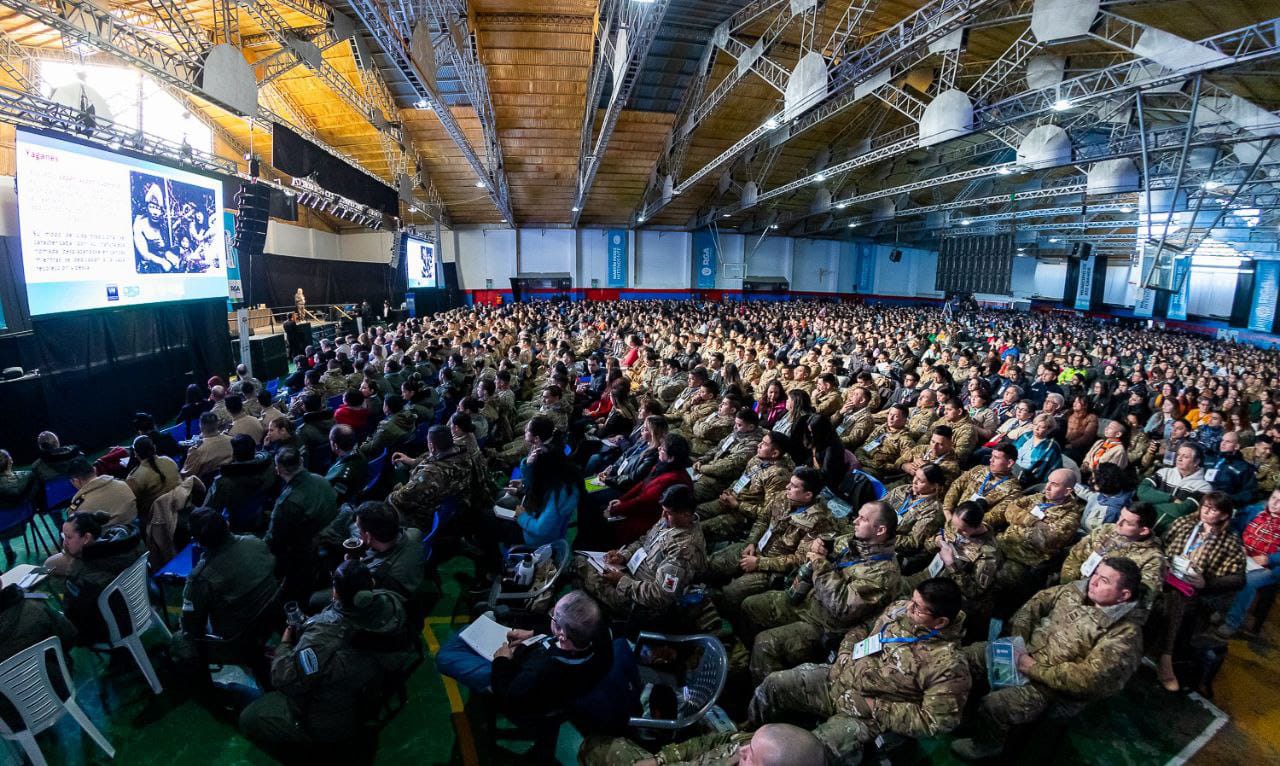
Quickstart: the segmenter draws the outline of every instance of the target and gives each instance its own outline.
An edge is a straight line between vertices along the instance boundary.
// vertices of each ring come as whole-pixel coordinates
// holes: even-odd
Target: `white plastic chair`
[[[155,694],[162,694],[162,686],[142,644],[141,637],[153,624],[165,634],[166,638],[172,638],[171,632],[150,604],[147,579],[147,568],[148,554],[144,553],[137,561],[118,576],[98,597],[98,608],[108,629],[109,642],[92,646],[93,651],[107,651],[123,647],[127,648]],[[126,603],[133,629],[128,635],[124,635],[109,604],[110,595],[119,592]]]
[[[677,635],[641,632],[635,645],[635,651],[638,657],[642,644],[691,644],[701,648],[702,652],[696,667],[686,672],[684,693],[680,699],[677,719],[660,719],[640,717],[630,717],[629,726],[640,728],[675,731],[688,727],[702,720],[710,709],[718,700],[724,688],[728,674],[728,656],[723,644],[717,637],[707,634]],[[661,678],[646,666],[640,666],[641,682],[661,682]]]
[[[1079,465],[1075,460],[1065,455],[1062,455],[1062,468],[1068,468],[1073,470],[1078,478],[1081,473]]]
[[[96,744],[113,759],[115,750],[105,737],[94,725],[75,701],[75,686],[68,671],[60,642],[56,637],[50,637],[16,654],[0,663],[0,695],[8,700],[22,720],[24,728],[15,732],[0,718],[0,738],[18,742],[27,756],[35,766],[45,766],[46,762],[34,736],[52,727],[65,714],[70,714]],[[46,653],[53,652],[65,686],[70,692],[65,701],[58,697],[49,674]]]

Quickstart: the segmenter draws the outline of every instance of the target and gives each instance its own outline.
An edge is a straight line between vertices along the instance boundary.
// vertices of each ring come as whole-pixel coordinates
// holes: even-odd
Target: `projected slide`
[[[118,155],[107,151],[19,130],[17,136],[18,210],[22,255],[31,315],[157,302],[227,297],[227,264],[220,182],[195,173]]]
[[[405,245],[406,249],[408,288],[433,288],[437,286],[436,269],[436,253],[435,244],[427,241],[411,237],[405,237]]]

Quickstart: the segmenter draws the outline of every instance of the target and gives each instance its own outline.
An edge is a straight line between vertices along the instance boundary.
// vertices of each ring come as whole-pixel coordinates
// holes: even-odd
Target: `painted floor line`
[[[467,766],[480,766],[476,745],[464,707],[460,692],[455,681],[447,676],[440,675],[449,704],[463,762]],[[441,648],[432,628],[424,627],[423,634],[429,654],[434,657]]]
[[[1226,724],[1229,720],[1229,716],[1214,704],[1197,693],[1192,692],[1188,697],[1204,707],[1214,718],[1204,731],[1190,742],[1176,755],[1167,762],[1165,766],[1182,766],[1186,763],[1210,741]]]

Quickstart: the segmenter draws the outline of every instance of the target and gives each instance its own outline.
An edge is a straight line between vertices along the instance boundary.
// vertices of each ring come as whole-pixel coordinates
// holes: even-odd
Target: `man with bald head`
[[[997,602],[1018,605],[1042,584],[1050,562],[1070,544],[1080,523],[1083,508],[1072,492],[1079,478],[1074,469],[1060,468],[1050,473],[1043,491],[1034,495],[1014,497],[997,504],[983,520],[996,534],[996,543],[1002,555],[994,586]]]
[[[584,742],[579,759],[586,766],[656,766],[662,764],[735,764],[739,766],[824,766],[826,757],[823,746],[811,732],[790,724],[767,724],[752,732],[713,733],[666,746],[654,755],[628,739],[591,737]]]

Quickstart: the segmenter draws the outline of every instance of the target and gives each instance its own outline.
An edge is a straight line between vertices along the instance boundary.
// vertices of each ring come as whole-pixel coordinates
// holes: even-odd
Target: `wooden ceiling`
[[[478,53],[486,72],[513,210],[518,225],[567,225],[570,221],[597,9],[595,0],[470,0],[468,11]],[[722,197],[719,171],[669,203],[650,224],[682,226],[711,203],[735,201],[738,186],[752,179],[766,189],[807,173],[824,147],[840,159],[858,140],[903,123],[903,117],[882,104],[868,102],[787,142],[765,174],[763,155],[733,164],[733,185]],[[675,119],[673,102],[646,98],[646,103],[669,103],[668,111],[623,110],[580,218],[583,225],[626,225],[639,207]],[[377,130],[306,67],[298,66],[262,92],[261,101],[376,175],[392,183],[392,169]],[[400,103],[398,113],[408,148],[437,190],[455,225],[500,224],[501,216],[484,189],[476,188],[476,174],[433,113]],[[1166,0],[1111,3],[1111,11],[1194,40],[1279,15],[1280,0]],[[781,107],[781,94],[755,75],[748,75],[695,130],[681,176],[688,177]],[[270,135],[258,125],[251,136],[249,122],[197,100],[200,116],[218,127],[217,152],[239,159],[249,144],[270,164]],[[1025,20],[971,31],[961,63],[961,83],[975,79],[1025,29]],[[672,0],[672,33],[689,42],[685,51],[698,51],[701,37],[743,3]],[[60,34],[13,10],[0,10],[0,32],[39,55],[65,55]],[[697,63],[663,51],[645,66],[654,91],[685,87]],[[260,62],[279,48],[244,9],[233,3],[230,8],[247,61]],[[163,44],[172,45],[146,0],[103,0],[118,17],[142,29]],[[864,37],[884,30],[924,4],[924,0],[883,0],[863,23]],[[1272,108],[1280,102],[1270,77],[1225,78],[1224,86]],[[324,52],[325,61],[358,89],[364,90],[350,44],[339,44]],[[792,68],[800,53],[802,25],[794,21],[768,55],[785,68]],[[464,104],[450,109],[474,150],[483,157],[485,142],[475,110]],[[1095,66],[1116,55],[1098,43],[1085,42],[1067,48],[1071,67]],[[905,160],[844,181],[844,190],[910,174],[911,166]],[[190,0],[184,12],[213,38],[215,27],[214,0]],[[830,0],[820,8],[815,39],[826,39],[848,3]],[[316,19],[269,0],[291,28],[315,28]],[[781,212],[801,210],[810,204],[812,189],[778,201]],[[733,59],[720,54],[708,83],[708,90],[732,71]],[[739,36],[747,41],[762,33],[773,14],[766,14]],[[913,84],[926,83],[935,76],[931,67],[912,75]],[[423,215],[405,213],[410,222],[425,223]],[[91,60],[107,63],[111,58],[97,53]]]

